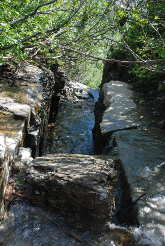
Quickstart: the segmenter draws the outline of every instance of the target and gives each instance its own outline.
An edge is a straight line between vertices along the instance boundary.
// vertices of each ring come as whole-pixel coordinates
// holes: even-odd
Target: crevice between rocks
[[[0,157],[0,219],[3,219],[6,211],[6,204],[10,203],[10,199],[13,200],[13,190],[10,191],[12,185],[10,185],[10,178],[12,181],[13,173],[18,172],[27,167],[26,163],[24,167],[19,165],[20,161],[18,156],[20,147],[27,150],[32,152],[32,157],[40,156],[44,154],[47,137],[47,133],[48,125],[52,120],[54,120],[58,110],[58,103],[60,98],[60,94],[66,82],[66,78],[63,72],[55,70],[51,71],[45,68],[42,70],[34,66],[28,64],[24,64],[20,73],[15,75],[17,80],[15,87],[19,87],[21,92],[21,99],[17,100],[18,95],[14,93],[14,89],[10,96],[17,106],[22,104],[31,109],[26,115],[22,114],[25,112],[20,108],[19,114],[15,114],[15,108],[12,109],[11,116],[16,121],[22,121],[23,128],[19,129],[20,128],[16,129],[17,138],[14,139],[13,135],[11,135],[11,139],[13,139],[17,142],[15,144],[16,146],[14,150],[7,150],[7,145],[1,141],[0,152],[1,156]],[[9,136],[2,132],[1,137],[4,138]],[[26,99],[26,95],[28,95],[27,103],[24,103],[24,96]],[[31,88],[30,92],[26,89]],[[7,131],[10,131],[10,128],[7,128]],[[6,193],[8,197],[6,202]],[[0,83],[3,84],[3,79]],[[8,114],[11,112],[7,110]],[[3,108],[1,111],[4,112]],[[5,82],[6,89],[7,86]],[[3,95],[0,97],[3,98]],[[14,180],[11,182],[15,182]]]
[[[101,134],[100,124],[102,120],[103,114],[106,108],[103,102],[104,98],[103,93],[104,92],[100,91],[100,96],[98,101],[96,102],[95,107],[94,114],[95,112],[95,125],[93,130],[94,146],[94,150],[96,155],[108,156],[110,158],[116,159],[118,164],[119,180],[119,193],[120,199],[117,201],[119,208],[116,213],[113,220],[117,224],[130,226],[131,225],[139,225],[138,218],[137,220],[138,213],[136,205],[132,199],[131,193],[130,186],[128,182],[122,162],[118,159],[118,155],[113,156],[113,157],[109,154],[111,150],[117,146],[115,139],[116,138],[112,139],[113,132],[109,132],[105,134]],[[109,144],[111,138],[111,144]],[[122,129],[120,130],[124,130],[126,129]]]
[[[104,104],[103,103],[103,94],[100,89],[100,94],[99,99],[95,104],[94,112],[95,116],[95,125],[93,129],[94,148],[94,153],[98,155],[101,155],[105,146],[106,146],[106,137],[101,134],[100,124],[102,120],[103,114],[106,108]]]

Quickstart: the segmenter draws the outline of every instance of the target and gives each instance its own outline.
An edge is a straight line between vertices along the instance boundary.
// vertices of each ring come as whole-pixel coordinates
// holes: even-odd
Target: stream
[[[93,146],[93,141],[92,130],[94,126],[95,119],[94,112],[94,102],[90,97],[88,100],[80,99],[76,101],[71,100],[67,100],[60,102],[57,116],[56,121],[53,126],[49,128],[49,134],[47,153],[61,153],[92,154],[94,153]]]
[[[0,246],[51,246],[55,245],[64,246],[70,246],[86,245],[88,241],[93,241],[97,237],[95,232],[93,232],[87,227],[82,227],[82,226],[77,219],[75,220],[70,217],[69,221],[63,216],[41,208],[40,208],[25,201],[19,200],[21,201],[15,201],[10,207],[9,213],[7,218],[4,222],[0,224]],[[92,154],[94,153],[93,144],[92,130],[95,124],[94,107],[99,94],[98,91],[94,91],[95,98],[87,94],[69,99],[60,101],[59,106],[59,110],[55,122],[50,124],[46,152],[49,153],[73,153]]]
[[[165,228],[164,224],[165,204],[165,196],[163,182],[163,177],[165,169],[164,159],[165,140],[165,133],[156,129],[148,129],[144,127],[141,129],[135,130],[127,131],[116,132],[116,139],[120,139],[116,148],[120,148],[119,154],[126,164],[126,173],[129,183],[135,183],[135,189],[133,192],[133,199],[146,192],[148,197],[140,201],[139,218],[141,226],[137,227],[133,226],[128,228],[112,224],[107,225],[107,232],[101,233],[81,224],[72,218],[66,219],[65,216],[49,211],[21,200],[15,201],[10,207],[9,214],[6,220],[0,224],[0,246],[77,246],[81,245],[106,246],[161,246],[165,245]],[[95,123],[94,108],[96,99],[86,94],[86,96],[78,97],[74,100],[61,100],[59,104],[59,110],[55,122],[50,125],[49,130],[46,153],[59,153],[94,154],[92,131]],[[134,168],[130,169],[129,163],[134,162]],[[112,152],[114,156],[115,147]],[[139,156],[139,148],[141,153]]]

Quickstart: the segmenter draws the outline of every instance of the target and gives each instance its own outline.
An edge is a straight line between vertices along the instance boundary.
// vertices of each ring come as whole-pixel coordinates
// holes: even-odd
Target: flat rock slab
[[[132,98],[133,94],[127,83],[122,82],[118,81],[110,81],[110,82],[103,85],[103,96],[104,100],[103,102],[106,108],[105,112],[104,110],[102,121],[100,125],[102,135],[103,134],[104,134],[115,131],[124,129],[135,128],[140,125],[139,124],[138,119],[138,114],[136,111],[136,105],[133,100]]]
[[[164,131],[156,129],[148,130],[137,130],[127,130],[115,132],[112,136],[116,143],[119,157],[123,165],[131,190],[133,200],[135,200],[142,195],[145,194],[143,198],[138,201],[138,208],[139,212],[138,217],[140,224],[144,225],[145,229],[149,231],[154,235],[156,241],[157,236],[159,243],[161,238],[163,243],[165,238],[165,184],[164,180],[165,174],[165,135]],[[164,245],[164,243],[156,245]]]
[[[105,160],[96,156],[92,156],[75,154],[59,154],[51,155],[36,158],[27,172],[27,182],[32,185],[34,194],[38,194],[38,199],[47,201],[51,207],[59,209],[71,208],[80,211],[88,211],[92,215],[99,220],[103,220],[108,219],[112,216],[112,212],[115,208],[115,199],[117,194],[118,178],[118,171],[113,167],[115,163],[111,159]]]

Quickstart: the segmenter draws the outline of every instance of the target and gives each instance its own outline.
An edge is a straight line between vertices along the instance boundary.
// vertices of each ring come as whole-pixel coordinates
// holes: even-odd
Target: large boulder
[[[119,186],[119,180],[118,163],[109,159],[105,160],[96,156],[92,156],[76,154],[58,154],[52,155],[50,154],[46,156],[35,158],[27,172],[27,182],[32,185],[33,191],[32,197],[34,197],[42,202],[46,202],[53,208],[62,210],[69,209],[88,212],[95,218],[100,221],[108,220],[113,214],[117,208],[116,201],[118,195],[117,191]]]

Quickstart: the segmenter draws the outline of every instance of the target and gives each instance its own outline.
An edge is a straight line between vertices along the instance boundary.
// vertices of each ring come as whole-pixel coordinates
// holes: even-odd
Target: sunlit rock
[[[138,115],[136,112],[136,105],[133,100],[132,98],[133,94],[127,83],[122,82],[118,81],[110,81],[109,83],[105,83],[103,86],[103,95],[104,99],[103,102],[106,108],[106,109],[103,113],[102,122],[100,123],[101,133],[104,134],[111,132],[113,132],[119,130],[131,128],[135,128],[139,125],[138,120]]]
[[[4,216],[5,208],[5,193],[11,168],[16,160],[21,163],[25,162],[28,163],[32,158],[22,150],[22,154],[18,151],[20,147],[25,145],[32,148],[32,155],[35,156],[44,150],[45,144],[45,139],[47,130],[50,108],[54,85],[54,77],[52,73],[46,69],[42,70],[34,66],[26,64],[23,64],[18,70],[18,72],[13,79],[6,79],[4,78],[0,79],[0,218]]]
[[[31,113],[31,109],[29,105],[21,103],[16,103],[14,99],[7,97],[3,97],[5,98],[0,98],[0,108],[1,110],[13,113],[16,116],[25,118],[29,118]]]
[[[138,219],[140,224],[144,226],[144,230],[152,234],[152,238],[157,237],[161,238],[158,245],[164,245],[161,243],[165,238],[165,187],[164,183],[165,171],[165,152],[164,154],[165,146],[165,139],[163,131],[157,130],[158,129],[146,131],[141,129],[139,130],[131,129],[133,130],[125,130],[113,133],[112,137],[114,140],[118,151],[117,156],[121,161],[123,165],[130,187],[131,191],[131,196],[135,202],[141,195],[145,194],[136,204],[138,211]],[[154,244],[150,243],[150,245],[156,245]]]
[[[31,155],[32,155],[32,152],[30,148],[28,148],[20,147],[18,153],[17,158],[15,160],[14,165],[14,169],[18,170],[19,172],[22,169],[28,168],[27,167],[33,159]]]

